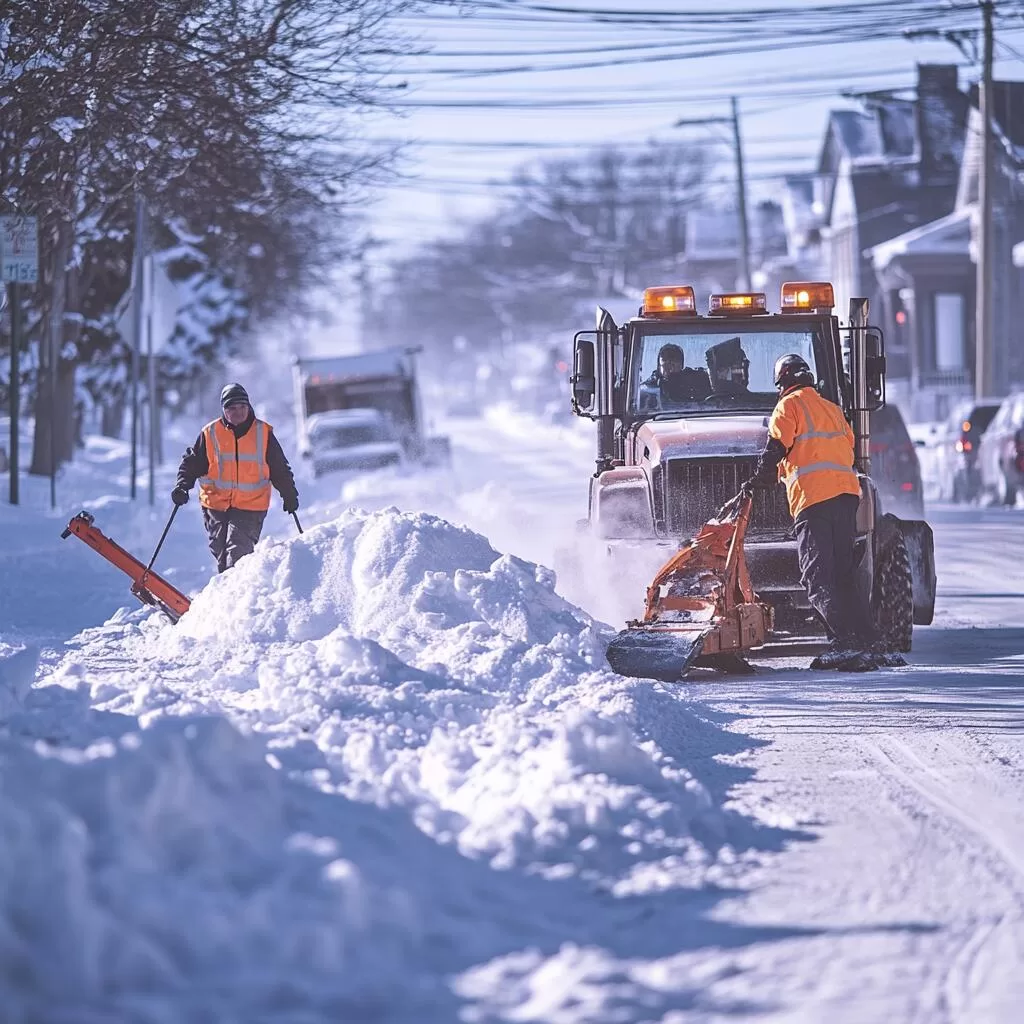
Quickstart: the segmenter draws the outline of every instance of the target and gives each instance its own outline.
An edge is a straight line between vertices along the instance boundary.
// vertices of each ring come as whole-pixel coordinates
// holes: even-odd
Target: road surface
[[[715,907],[713,917],[724,924],[742,925],[743,944],[694,950],[681,956],[679,968],[709,980],[694,1019],[755,1019],[816,1022],[917,1021],[983,1024],[1024,1020],[1024,510],[937,507],[928,511],[936,539],[939,584],[935,623],[916,630],[910,668],[861,676],[767,669],[752,679],[680,685],[678,698],[699,705],[738,736],[742,750],[692,762],[698,777],[719,780],[732,806],[763,823],[732,838],[737,848],[779,849],[741,892]],[[589,449],[551,444],[551,437],[519,439],[514,450],[480,433],[456,440],[464,452],[471,446],[511,495],[517,513],[534,524],[561,516],[563,524],[585,514],[585,479],[591,470]],[[536,555],[546,539],[534,532],[521,542]]]
[[[917,630],[909,668],[860,676],[775,667],[740,680],[688,682],[665,691],[713,727],[707,745],[688,733],[677,756],[730,812],[719,858],[742,866],[724,875],[723,891],[693,895],[693,910],[677,917],[668,901],[650,924],[660,938],[660,961],[639,967],[651,992],[661,991],[659,969],[687,982],[688,998],[654,1019],[670,1022],[745,1020],[842,1024],[878,1021],[1007,1024],[1024,1019],[1024,563],[1020,555],[1024,510],[936,508],[929,513],[936,534],[939,592],[935,625]],[[326,520],[350,502],[434,511],[469,524],[503,550],[549,564],[584,512],[593,451],[583,431],[525,424],[501,416],[448,423],[455,449],[453,472],[412,479],[300,481],[306,525]],[[117,573],[100,574],[93,553],[57,539],[72,505],[50,516],[27,509],[9,512],[13,543],[0,556],[5,578],[22,581],[0,604],[0,623],[9,644],[29,638],[42,646],[42,667],[58,662],[63,644],[82,626],[99,624],[130,598]],[[199,586],[210,572],[194,508],[167,543],[167,573],[185,588]],[[161,529],[164,511],[157,509],[124,525],[127,545],[144,551]],[[99,475],[107,450],[98,448],[83,460],[82,480]],[[292,524],[275,512],[267,531],[285,536]],[[604,593],[582,595],[587,609],[599,615]],[[113,499],[104,499],[103,518],[114,521]],[[608,587],[629,593],[632,584],[610,579]],[[643,1019],[610,1015],[601,1021]]]

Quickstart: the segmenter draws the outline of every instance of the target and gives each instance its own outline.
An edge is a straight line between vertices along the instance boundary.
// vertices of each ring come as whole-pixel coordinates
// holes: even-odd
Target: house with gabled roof
[[[942,419],[957,400],[974,392],[977,217],[982,128],[975,85],[968,94],[969,108],[952,211],[867,248],[882,302],[882,315],[871,318],[886,330],[888,352],[907,352],[907,388],[901,403],[913,419]],[[992,341],[997,395],[1024,384],[1024,339],[1019,325],[1024,314],[1024,281],[1018,247],[1024,238],[1024,82],[996,82],[993,86],[994,151],[992,277],[993,305]]]
[[[822,213],[821,227],[823,262],[836,291],[837,313],[845,321],[851,296],[868,296],[872,323],[890,322],[887,291],[879,285],[872,253],[875,247],[948,215],[955,209],[969,105],[968,96],[959,89],[956,65],[918,65],[916,93],[908,99],[888,92],[861,95],[861,109],[835,110],[830,115],[819,158],[816,178],[817,200]],[[892,397],[899,399],[909,394],[912,360],[909,335],[902,331],[888,331],[887,336],[888,378]]]

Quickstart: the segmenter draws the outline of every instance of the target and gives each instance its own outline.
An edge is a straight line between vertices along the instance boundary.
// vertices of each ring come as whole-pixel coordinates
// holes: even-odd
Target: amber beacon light
[[[743,314],[748,313],[763,313],[767,311],[766,297],[764,293],[715,293],[710,296],[709,303],[709,315]]]
[[[821,309],[833,309],[835,304],[833,285],[827,282],[789,282],[782,285],[781,294],[781,312],[797,312]]]
[[[694,290],[691,286],[659,286],[645,289],[643,297],[642,316],[651,316],[673,314],[687,314],[692,315],[696,313],[696,306]]]

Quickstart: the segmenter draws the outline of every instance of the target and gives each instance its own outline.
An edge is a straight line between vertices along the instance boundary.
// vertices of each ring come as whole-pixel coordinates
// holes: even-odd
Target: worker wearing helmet
[[[751,488],[768,488],[776,476],[785,483],[790,513],[794,519],[801,576],[811,604],[824,621],[831,642],[832,656],[873,646],[876,635],[868,602],[857,582],[855,554],[856,519],[861,487],[854,467],[854,436],[841,408],[816,392],[814,375],[805,359],[795,353],[777,359],[773,380],[780,396],[769,422],[769,436],[753,477],[744,486]],[[812,667],[830,667],[828,654],[812,662]]]
[[[182,458],[171,498],[177,507],[189,501],[189,491],[198,479],[200,502],[210,550],[221,573],[235,565],[240,558],[252,552],[259,539],[270,502],[272,486],[281,494],[284,513],[295,513],[299,507],[297,490],[291,468],[270,425],[255,417],[245,388],[239,382],[225,385],[221,393],[222,417],[207,424]]]

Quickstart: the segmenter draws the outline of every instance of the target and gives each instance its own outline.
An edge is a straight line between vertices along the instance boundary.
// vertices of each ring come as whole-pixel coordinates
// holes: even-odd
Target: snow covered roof
[[[844,157],[855,163],[874,163],[913,158],[916,150],[916,132],[913,106],[909,101],[894,101],[886,103],[873,103],[868,110],[838,110],[830,112],[830,131],[841,147]]]
[[[922,225],[875,246],[867,250],[877,271],[881,270],[898,257],[905,255],[929,255],[938,254],[969,255],[970,235],[970,210],[961,209],[929,223]]]
[[[868,112],[856,110],[839,110],[830,112],[830,129],[842,146],[847,156],[851,159],[875,158],[882,153],[882,143],[877,119]]]
[[[834,174],[844,159],[855,165],[919,163],[926,178],[930,179],[935,175],[952,180],[959,162],[968,107],[968,98],[958,87],[956,66],[920,64],[918,68],[917,96],[913,100],[879,94],[866,97],[864,109],[831,111],[819,163],[819,171]]]
[[[296,360],[296,364],[304,375],[328,375],[332,374],[358,377],[407,376],[410,372],[410,349],[404,347],[377,350],[332,357],[301,357]]]

